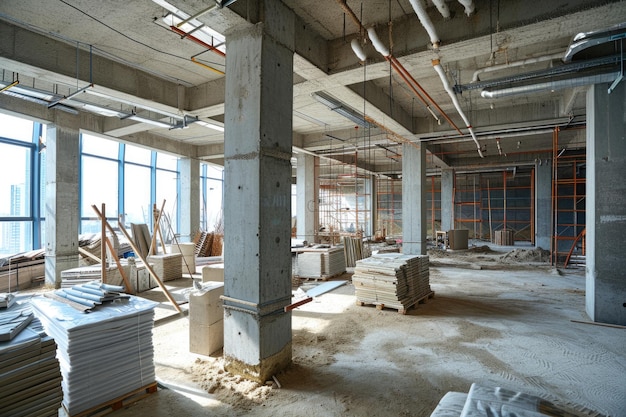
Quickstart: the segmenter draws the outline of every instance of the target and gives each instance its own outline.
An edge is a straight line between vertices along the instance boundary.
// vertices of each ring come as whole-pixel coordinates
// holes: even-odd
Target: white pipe
[[[472,127],[467,117],[463,111],[457,98],[450,86],[447,78],[445,73],[438,60],[433,60],[432,62],[435,70],[438,74],[446,91],[450,97],[457,111],[463,120],[471,135],[477,147],[477,151],[482,159],[484,157],[480,148],[480,145]]]
[[[434,4],[444,19],[448,20],[451,17],[449,8],[448,7],[445,2],[445,0],[432,0]]]
[[[469,17],[475,11],[475,7],[473,3],[473,0],[459,0],[457,1],[465,7],[465,14]]]
[[[475,82],[479,81],[479,74],[485,72],[489,72],[520,66],[558,59],[561,59],[563,53],[556,53],[558,54],[547,55],[534,58],[530,58],[518,61],[482,68],[475,71],[471,82]]]
[[[385,57],[389,57],[390,56],[390,52],[388,48],[384,45],[378,37],[374,27],[371,27],[367,29],[367,30],[369,38],[372,43],[374,47],[379,53]]]
[[[352,49],[360,61],[366,61],[367,57],[367,56],[364,51],[359,42],[356,38],[351,41],[351,45]]]
[[[440,40],[431,21],[422,4],[422,0],[410,0],[410,2],[423,27],[425,28],[429,35],[431,43],[435,49],[438,49],[439,47]]]

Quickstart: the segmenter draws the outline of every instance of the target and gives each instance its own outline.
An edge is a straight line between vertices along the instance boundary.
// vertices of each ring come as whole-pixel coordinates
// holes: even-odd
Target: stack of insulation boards
[[[121,300],[100,306],[88,314],[82,313],[68,305],[49,298],[37,297],[30,299],[36,317],[40,319],[47,334],[53,337],[58,346],[57,356],[61,364],[63,395],[63,406],[68,415],[74,415],[95,409],[116,399],[126,396],[130,393],[156,386],[152,334],[155,302],[130,295],[127,300]]]
[[[345,257],[343,248],[339,247],[333,247],[331,248],[306,248],[304,249],[298,248],[297,263],[297,275],[302,278],[329,278],[340,274],[346,271]]]
[[[35,318],[29,324],[10,340],[0,342],[0,398],[0,416],[57,416],[62,399],[61,375],[59,362],[56,357],[56,344],[53,338],[45,333],[40,321]],[[7,309],[0,310],[0,315],[20,313],[25,314],[32,314],[31,307],[27,301],[19,301]]]
[[[423,298],[432,294],[429,283],[429,259],[427,255],[408,255],[389,253],[376,254],[371,257],[357,261],[352,280],[355,290],[355,294],[358,302],[368,304],[374,304],[397,309],[403,312]]]

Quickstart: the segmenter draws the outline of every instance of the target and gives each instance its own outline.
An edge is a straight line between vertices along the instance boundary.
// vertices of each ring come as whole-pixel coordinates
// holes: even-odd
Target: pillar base
[[[281,351],[267,358],[261,360],[260,364],[248,364],[240,360],[230,356],[225,356],[225,370],[234,375],[238,375],[249,380],[262,384],[272,379],[272,376],[287,368],[291,364],[292,358],[292,345],[291,340]]]

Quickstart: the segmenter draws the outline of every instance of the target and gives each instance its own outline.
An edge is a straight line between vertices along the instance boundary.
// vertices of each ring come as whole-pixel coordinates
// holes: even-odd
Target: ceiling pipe
[[[451,16],[450,11],[444,0],[432,0],[434,4],[444,19],[446,20],[450,19]]]
[[[561,59],[563,53],[556,53],[554,54],[548,55],[511,62],[509,63],[491,66],[479,69],[474,72],[472,79],[472,83],[479,81],[479,75],[486,72],[490,72],[531,64],[548,61],[551,61],[557,59]]]
[[[367,30],[368,35],[376,50],[388,60],[393,68],[425,106],[426,108],[437,121],[438,124],[442,124],[439,118],[434,112],[426,100],[417,90],[419,89],[423,95],[427,97],[430,102],[435,106],[440,113],[448,122],[452,126],[461,134],[462,133],[450,118],[423,88],[397,59],[392,55],[390,53],[387,47],[380,41],[374,28],[372,27]]]
[[[175,26],[171,25],[170,29],[181,36],[181,37],[186,38],[191,40],[222,57],[225,58],[226,54],[220,50],[213,46],[208,44],[207,43],[192,35],[191,35]]]
[[[601,83],[606,83],[613,82],[619,74],[619,72],[611,72],[609,73],[599,74],[582,77],[572,78],[520,86],[498,89],[495,90],[485,89],[481,91],[481,97],[485,98],[492,99],[522,94],[534,93],[544,91],[550,91],[584,86]]]
[[[464,6],[465,10],[465,14],[469,17],[473,14],[475,10],[475,6],[474,5],[473,0],[458,0],[458,2]]]
[[[423,5],[422,4],[421,0],[409,0],[421,24],[425,28],[429,35],[431,43],[434,49],[439,49],[440,40],[432,23]]]
[[[200,66],[211,71],[221,75],[225,75],[225,72],[222,71],[213,67],[198,61],[197,60],[195,56],[191,56],[191,61],[195,64]]]
[[[367,60],[367,56],[364,51],[359,42],[357,38],[354,38],[351,42],[351,47],[356,56],[363,62]]]
[[[481,158],[484,158],[483,154],[481,150],[480,145],[472,127],[467,117],[463,111],[457,98],[448,81],[445,73],[443,69],[440,64],[440,61],[437,59],[432,61],[433,67],[440,77],[444,88],[450,97],[457,111],[465,123],[468,130],[469,130],[470,134],[476,145],[478,153]]]
[[[19,80],[15,80],[17,81],[13,81],[12,83],[5,86],[1,88],[0,89],[0,93],[1,93],[19,84]]]

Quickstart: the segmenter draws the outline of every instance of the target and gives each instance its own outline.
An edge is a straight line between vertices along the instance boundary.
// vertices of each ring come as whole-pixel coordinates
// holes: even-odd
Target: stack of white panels
[[[352,280],[355,287],[355,294],[358,301],[369,304],[379,304],[389,307],[404,310],[418,302],[422,298],[429,295],[431,291],[429,283],[429,264],[427,255],[406,255],[390,253],[377,254],[365,259],[357,261]]]
[[[0,398],[0,416],[57,416],[62,399],[60,363],[56,358],[56,345],[54,340],[45,333],[39,320],[33,319],[30,324],[10,341],[0,342]],[[21,311],[30,314],[30,307],[28,303],[14,305],[6,312],[10,314]]]
[[[108,304],[104,304],[88,314],[82,313],[66,304],[44,297],[33,298],[31,302],[36,316],[41,320],[47,333],[54,338],[58,346],[58,356],[63,377],[63,406],[70,416],[100,405],[151,384],[155,381],[152,335],[155,302],[137,297],[131,296],[128,300],[121,300]]]
[[[329,278],[345,272],[346,268],[345,257],[343,248],[339,247],[332,247],[334,248],[305,249],[297,256],[297,275],[304,278]]]

